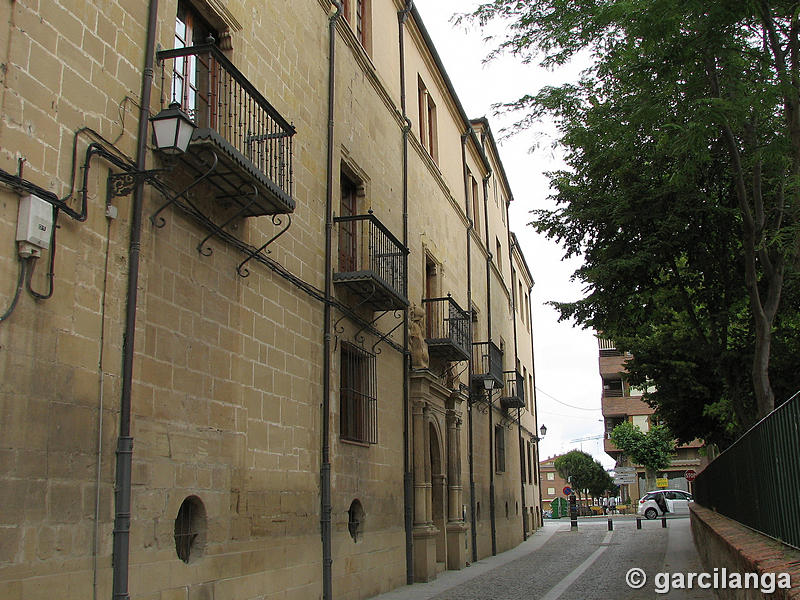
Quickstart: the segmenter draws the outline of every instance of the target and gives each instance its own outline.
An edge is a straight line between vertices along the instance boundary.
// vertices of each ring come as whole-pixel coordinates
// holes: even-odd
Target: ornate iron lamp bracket
[[[141,171],[127,171],[119,173],[110,173],[107,180],[108,194],[109,201],[113,198],[125,196],[129,195],[138,184],[142,182],[153,183],[158,181],[157,175],[168,171],[171,169],[153,169]]]

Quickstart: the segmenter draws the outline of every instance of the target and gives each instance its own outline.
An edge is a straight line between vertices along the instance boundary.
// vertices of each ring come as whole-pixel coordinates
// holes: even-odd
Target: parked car
[[[663,490],[656,490],[647,492],[639,501],[638,509],[637,513],[644,516],[648,519],[654,519],[665,514],[688,514],[689,511],[688,504],[694,501],[692,495],[682,490],[667,489]]]

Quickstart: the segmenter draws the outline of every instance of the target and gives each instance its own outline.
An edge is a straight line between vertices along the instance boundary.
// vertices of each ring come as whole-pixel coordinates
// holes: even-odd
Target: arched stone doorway
[[[461,396],[441,385],[438,378],[428,370],[412,372],[410,395],[413,403],[411,408],[413,484],[414,496],[413,519],[413,544],[414,580],[420,582],[431,581],[442,569],[462,569],[466,563],[466,525],[463,518],[460,441],[461,423],[458,407]]]

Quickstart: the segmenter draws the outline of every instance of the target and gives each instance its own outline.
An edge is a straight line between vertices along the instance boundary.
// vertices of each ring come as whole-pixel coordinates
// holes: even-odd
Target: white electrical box
[[[53,221],[53,208],[50,203],[34,195],[28,195],[20,198],[16,241],[25,242],[42,249],[48,249],[52,233]]]

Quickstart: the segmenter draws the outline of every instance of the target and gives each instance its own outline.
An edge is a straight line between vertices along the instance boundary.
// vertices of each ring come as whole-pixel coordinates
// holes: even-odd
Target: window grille
[[[177,556],[184,562],[188,563],[202,554],[205,539],[206,519],[205,509],[200,499],[194,496],[190,496],[185,499],[181,505],[174,523],[174,537]]]
[[[377,400],[376,359],[375,355],[353,344],[343,342],[341,349],[340,386],[340,437],[345,440],[373,444],[377,443]]]
[[[496,463],[495,470],[498,472],[505,472],[505,439],[504,434],[505,430],[503,426],[499,425],[495,425],[495,457]]]

